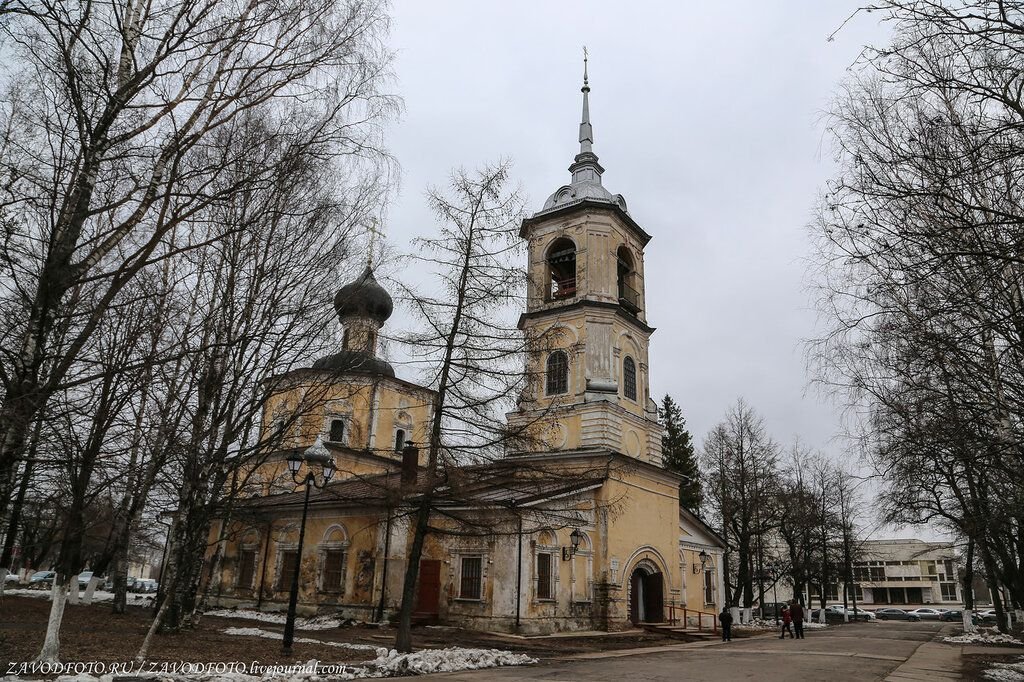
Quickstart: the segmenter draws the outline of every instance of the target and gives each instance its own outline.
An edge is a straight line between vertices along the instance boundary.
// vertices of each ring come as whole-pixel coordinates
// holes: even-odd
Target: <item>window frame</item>
[[[345,444],[348,434],[348,427],[347,420],[342,417],[335,415],[329,415],[327,419],[327,437],[325,440],[332,443]],[[340,425],[341,431],[341,439],[334,439],[334,428],[336,423]]]
[[[394,451],[400,453],[404,451],[406,441],[410,439],[407,438],[408,433],[405,427],[396,427],[394,434]]]
[[[536,581],[535,582],[535,594],[538,601],[555,601],[554,577],[555,567],[554,554],[550,551],[542,550],[537,552],[535,562]],[[546,575],[544,575],[541,569],[543,557],[547,566]],[[542,591],[543,580],[546,578],[546,589]]]
[[[549,353],[545,362],[545,396],[551,397],[569,394],[570,378],[570,366],[568,354],[565,350],[557,349]],[[560,370],[559,380],[557,386],[553,381],[553,363],[557,358],[561,358],[562,366],[554,368]],[[558,390],[561,386],[562,390]]]
[[[463,601],[483,601],[484,587],[484,556],[481,554],[467,554],[459,556],[459,570],[458,581],[459,589],[457,599]],[[471,573],[467,576],[466,566],[466,562],[477,562],[477,567],[475,575]],[[475,580],[475,595],[466,595],[467,580],[471,581]]]
[[[348,552],[346,546],[327,546],[322,549],[321,554],[321,577],[319,589],[321,591],[333,594],[345,594],[345,585],[347,577]],[[328,567],[330,559],[332,555],[340,555],[340,562],[337,569],[330,569]],[[334,572],[336,571],[338,575],[338,580],[336,585],[328,583],[329,572]]]
[[[289,592],[291,588],[291,578],[285,584],[284,577],[286,572],[294,573],[295,567],[295,557],[298,553],[298,549],[297,545],[284,545],[278,547],[278,556],[275,586],[275,592]],[[295,555],[289,562],[288,555]]]
[[[251,590],[255,583],[257,561],[258,559],[258,549],[250,546],[241,546],[239,550],[237,558],[237,568],[235,578],[235,588]],[[248,577],[248,581],[243,580],[243,556],[250,555],[252,559],[250,569],[251,573]]]
[[[636,362],[632,356],[627,355],[623,360],[622,366],[623,370],[623,394],[625,398],[636,402],[638,394],[638,379]],[[626,370],[631,366],[631,372]]]

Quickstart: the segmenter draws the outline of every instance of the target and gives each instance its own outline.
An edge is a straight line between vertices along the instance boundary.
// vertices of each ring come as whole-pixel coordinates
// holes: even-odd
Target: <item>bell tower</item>
[[[647,324],[644,290],[644,250],[651,238],[630,215],[622,195],[610,193],[602,184],[603,169],[594,150],[589,108],[590,90],[585,53],[582,116],[579,128],[579,151],[569,169],[572,180],[549,196],[541,210],[523,221],[519,235],[528,242],[530,283],[526,310],[518,324],[528,339],[534,341],[537,351],[531,355],[527,370],[535,379],[521,397],[518,411],[509,415],[510,424],[540,423],[544,445],[553,450],[608,449],[660,465],[662,425],[657,420],[657,406],[649,397],[648,344],[654,329]]]

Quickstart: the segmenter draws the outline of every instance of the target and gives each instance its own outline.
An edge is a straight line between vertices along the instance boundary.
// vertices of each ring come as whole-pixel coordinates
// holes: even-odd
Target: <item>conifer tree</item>
[[[661,412],[665,427],[665,432],[662,438],[663,458],[665,467],[688,478],[680,482],[679,493],[680,504],[691,511],[699,510],[702,499],[700,479],[691,435],[685,427],[685,420],[679,406],[667,393],[661,402]]]

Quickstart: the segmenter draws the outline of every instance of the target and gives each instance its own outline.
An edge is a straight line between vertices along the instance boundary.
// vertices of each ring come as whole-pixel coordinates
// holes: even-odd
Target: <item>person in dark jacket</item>
[[[795,599],[790,602],[790,612],[795,632],[795,637],[802,639],[804,638],[804,632],[803,625],[805,616],[803,607]]]
[[[731,641],[731,627],[733,620],[733,618],[727,606],[719,615],[719,619],[722,629],[722,641]]]
[[[790,610],[785,606],[783,606],[781,611],[782,627],[780,638],[784,640],[787,632],[788,632],[791,639],[795,637],[791,626],[792,618]]]

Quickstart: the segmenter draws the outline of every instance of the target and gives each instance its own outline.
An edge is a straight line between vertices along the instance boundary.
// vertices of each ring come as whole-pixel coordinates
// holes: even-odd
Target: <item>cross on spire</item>
[[[367,268],[372,269],[373,265],[374,250],[379,232],[377,225],[378,225],[376,218],[370,218],[369,225],[367,229],[369,233],[369,240],[367,258]]]

